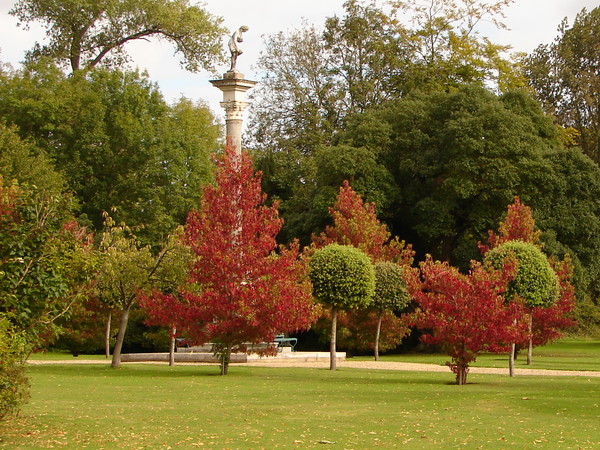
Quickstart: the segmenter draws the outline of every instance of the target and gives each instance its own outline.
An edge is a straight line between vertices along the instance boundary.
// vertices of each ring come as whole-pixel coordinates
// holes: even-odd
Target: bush
[[[27,346],[24,337],[19,335],[11,330],[8,320],[3,317],[0,321],[0,420],[10,414],[16,414],[19,410],[20,406],[28,400],[29,396],[29,382],[25,374],[25,369],[24,360],[27,354]]]
[[[530,243],[516,240],[507,242],[487,252],[485,257],[486,261],[490,261],[496,269],[501,269],[505,258],[514,255],[518,262],[516,277],[508,284],[506,299],[510,300],[517,295],[523,298],[527,307],[546,307],[552,305],[558,297],[559,291],[558,279],[547,258],[538,247]]]
[[[313,285],[313,295],[320,302],[343,310],[357,308],[363,308],[370,305],[375,289],[375,280],[374,269],[368,256],[356,247],[331,244],[321,249],[317,250],[310,260],[310,279]]]

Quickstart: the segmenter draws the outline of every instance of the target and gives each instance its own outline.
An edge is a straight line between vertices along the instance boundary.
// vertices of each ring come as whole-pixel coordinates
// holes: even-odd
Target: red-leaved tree
[[[532,346],[542,346],[559,338],[563,335],[562,330],[572,327],[577,323],[572,317],[572,313],[575,307],[575,289],[572,283],[573,275],[573,265],[569,256],[568,255],[561,261],[550,260],[552,266],[557,275],[559,284],[559,296],[556,302],[548,308],[533,308],[532,315]]]
[[[419,306],[414,318],[414,325],[426,332],[420,339],[426,343],[440,346],[453,359],[447,363],[456,377],[456,383],[460,385],[465,384],[470,364],[474,361],[481,352],[489,351],[494,352],[508,351],[510,344],[524,332],[522,324],[514,319],[522,315],[523,305],[517,301],[505,304],[503,296],[508,283],[515,273],[515,262],[507,262],[502,271],[492,271],[474,262],[469,274],[463,274],[456,268],[445,262],[434,261],[429,257],[420,264],[420,270],[414,269],[408,281],[409,291]]]
[[[213,342],[213,349],[220,359],[222,376],[227,374],[231,353],[235,351],[249,351],[248,345],[274,341],[275,335],[308,328],[313,320],[313,304],[310,285],[305,275],[305,265],[299,258],[299,245],[295,241],[289,248],[277,247],[276,236],[283,224],[278,215],[277,205],[269,206],[265,204],[266,197],[261,190],[261,174],[253,171],[249,154],[236,155],[232,148],[228,147],[223,156],[217,159],[215,183],[204,188],[200,209],[189,214],[185,230],[185,241],[196,256],[190,271],[188,285],[175,295],[156,297],[158,301],[178,313],[165,315],[166,325],[175,325],[184,335],[197,343]],[[273,348],[267,347],[263,352],[273,352]]]
[[[527,362],[531,365],[532,357],[532,346],[542,346],[562,336],[561,330],[575,325],[572,315],[575,305],[574,287],[572,283],[573,275],[573,264],[568,254],[563,261],[550,260],[551,264],[558,277],[559,285],[559,296],[556,302],[549,306],[543,307],[534,307],[529,310],[531,330],[528,334],[527,342],[518,342],[516,349],[528,347],[528,355]],[[544,244],[540,241],[541,231],[536,229],[532,209],[520,201],[519,197],[515,195],[514,202],[507,207],[507,214],[505,220],[500,223],[497,235],[493,230],[488,231],[488,244],[478,243],[479,249],[485,255],[490,250],[508,241],[518,240],[531,243],[542,249]]]

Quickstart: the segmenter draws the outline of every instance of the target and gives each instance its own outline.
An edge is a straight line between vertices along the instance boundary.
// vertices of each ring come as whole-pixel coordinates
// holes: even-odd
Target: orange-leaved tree
[[[407,245],[397,237],[392,237],[386,225],[380,222],[376,214],[376,207],[374,203],[364,202],[360,194],[353,190],[348,181],[344,181],[340,189],[334,206],[329,208],[329,212],[333,219],[333,226],[327,226],[324,232],[319,235],[312,235],[313,246],[320,248],[332,243],[343,245],[352,245],[367,254],[373,262],[382,261],[390,261],[410,265],[414,256],[411,244]]]

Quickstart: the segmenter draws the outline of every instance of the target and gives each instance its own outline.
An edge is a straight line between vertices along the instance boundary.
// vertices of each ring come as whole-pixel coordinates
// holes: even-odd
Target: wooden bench
[[[274,340],[278,345],[278,349],[282,349],[281,348],[286,346],[290,346],[292,351],[295,351],[295,347],[297,343],[297,338],[286,338],[284,334],[279,334],[281,335],[276,335]]]

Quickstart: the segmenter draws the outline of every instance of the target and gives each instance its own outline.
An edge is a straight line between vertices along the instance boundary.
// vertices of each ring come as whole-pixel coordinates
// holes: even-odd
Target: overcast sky
[[[204,5],[208,11],[215,15],[223,17],[225,27],[233,31],[243,24],[249,26],[250,30],[244,34],[243,55],[239,57],[237,67],[250,79],[256,79],[253,63],[263,48],[263,36],[299,27],[305,21],[321,26],[326,18],[335,14],[343,15],[343,0],[205,0]],[[590,10],[600,5],[599,0],[515,0],[513,4],[505,10],[507,16],[504,22],[509,27],[508,31],[489,30],[486,34],[495,43],[511,45],[515,51],[530,52],[542,43],[549,43],[556,37],[558,24],[566,16],[571,24],[577,13],[584,7]],[[210,85],[211,74],[205,72],[191,74],[180,68],[177,58],[169,45],[152,41],[132,44],[128,48],[135,57],[134,64],[148,71],[151,79],[159,84],[161,90],[168,100],[174,100],[183,95],[195,100],[200,99],[207,101],[216,114],[223,116],[218,104],[222,93]],[[16,0],[0,0],[0,61],[17,67],[27,49],[31,48],[35,42],[44,39],[43,29],[34,25],[29,33],[17,27],[15,18],[7,14]],[[219,72],[225,72],[229,67],[223,66]],[[382,6],[383,0],[377,0],[377,5]],[[229,38],[224,38],[223,43],[225,47]],[[191,3],[200,3],[195,0]]]

